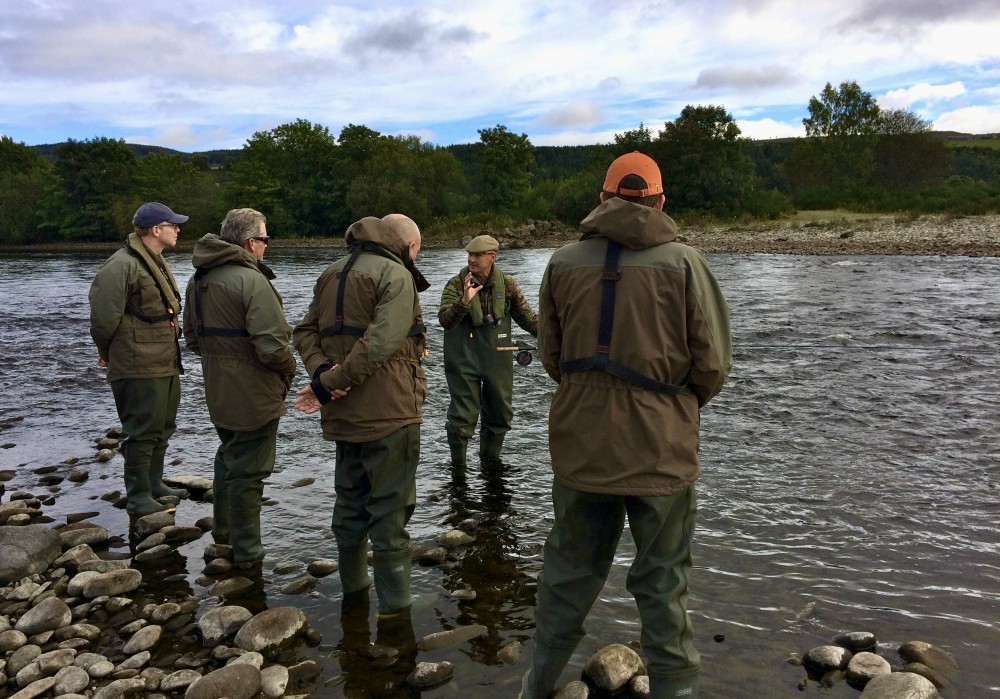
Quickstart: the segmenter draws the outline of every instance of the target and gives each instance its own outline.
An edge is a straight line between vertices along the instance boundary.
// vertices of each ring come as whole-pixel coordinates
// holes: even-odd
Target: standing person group
[[[548,416],[554,522],[546,541],[538,584],[535,649],[520,692],[523,699],[548,697],[584,634],[584,622],[607,577],[627,518],[637,549],[626,579],[642,620],[641,640],[653,699],[697,697],[700,663],[686,609],[696,511],[695,482],[699,475],[700,410],[721,390],[733,362],[727,303],[702,254],[677,241],[677,226],[665,212],[661,174],[654,160],[636,151],[616,159],[608,169],[599,204],[581,224],[581,239],[553,253],[542,280],[536,317],[515,280],[495,265],[499,242],[479,235],[467,246],[468,264],[444,286],[438,318],[445,331],[445,368],[451,398],[446,425],[452,468],[465,467],[469,441],[481,416],[480,455],[484,464],[497,463],[512,419],[511,319],[538,339],[542,364],[557,386]],[[345,233],[350,253],[321,272],[306,315],[292,331],[263,259],[269,241],[262,213],[238,208],[226,216],[219,235],[208,234],[196,242],[183,319],[185,342],[201,358],[209,413],[221,440],[215,459],[215,539],[231,543],[237,563],[255,566],[265,556],[260,534],[260,503],[264,479],[274,467],[277,429],[296,368],[289,344],[293,341],[311,380],[294,397],[297,410],[320,414],[323,438],[335,443],[333,524],[344,602],[375,587],[381,619],[396,619],[409,611],[411,550],[407,526],[415,507],[425,376],[426,334],[418,295],[429,286],[415,266],[422,238],[415,222],[400,214],[359,219]],[[161,252],[174,245],[184,217],[155,202],[138,208],[134,234],[102,267],[90,290],[92,333],[128,438],[123,446],[129,513],[145,514],[166,508],[154,498],[173,494],[162,483],[164,451],[175,426],[181,368],[176,321],[181,296]],[[369,544],[373,555],[373,576],[368,569]]]
[[[484,464],[499,464],[505,435],[511,428],[513,416],[512,398],[513,378],[511,319],[532,336],[537,336],[538,320],[514,278],[504,273],[495,263],[499,249],[499,242],[490,235],[479,235],[466,246],[468,265],[447,282],[442,294],[438,318],[444,330],[444,366],[450,397],[446,427],[452,467],[466,467],[468,443],[474,432],[481,413],[480,458]]]

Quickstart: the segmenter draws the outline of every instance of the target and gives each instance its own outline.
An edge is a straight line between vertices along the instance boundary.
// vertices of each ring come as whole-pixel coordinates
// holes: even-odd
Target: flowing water
[[[712,255],[709,260],[732,307],[736,363],[725,389],[703,412],[702,468],[690,606],[703,663],[703,697],[795,697],[804,671],[785,661],[847,630],[875,632],[882,654],[898,665],[897,646],[918,638],[943,648],[956,657],[961,672],[944,697],[1000,697],[1000,500],[1000,387],[1000,259],[990,258],[768,256]],[[483,623],[490,634],[455,649],[418,654],[417,660],[448,660],[455,664],[455,679],[420,696],[514,696],[532,646],[532,612],[541,548],[551,523],[546,418],[554,386],[537,362],[515,369],[515,425],[504,452],[509,466],[501,473],[450,473],[443,425],[448,398],[442,365],[442,331],[435,321],[439,290],[465,259],[459,250],[426,250],[418,264],[433,286],[422,297],[429,333],[429,397],[425,406],[417,510],[409,527],[415,543],[434,547],[436,537],[470,515],[481,521],[476,541],[459,561],[443,568],[414,567],[412,632],[418,637],[462,624]],[[46,494],[32,469],[81,456],[92,474],[86,483],[62,483],[47,515],[100,509],[94,521],[125,537],[127,516],[96,498],[120,485],[121,459],[93,464],[93,440],[118,421],[89,336],[87,289],[104,255],[0,255],[0,336],[5,353],[0,392],[0,466],[18,471],[6,489]],[[298,651],[324,666],[318,696],[419,696],[400,686],[403,663],[360,662],[339,651],[410,632],[379,627],[341,614],[338,576],[330,575],[307,595],[281,595],[279,589],[299,574],[276,574],[276,563],[336,557],[328,526],[333,502],[333,448],[320,437],[318,417],[290,413],[281,423],[276,471],[268,482],[263,534],[268,553],[264,604],[300,606],[323,636],[323,645]],[[633,549],[627,530],[609,579],[564,681],[571,679],[591,652],[608,643],[636,641],[640,624],[624,582]],[[197,359],[187,354],[178,433],[170,444],[168,473],[209,476],[217,438],[208,420]],[[343,251],[272,249],[268,256],[292,323],[302,317],[318,272]],[[170,591],[202,596],[204,609],[218,603],[200,582],[203,540],[181,547]],[[549,250],[502,252],[500,265],[517,278],[533,306]],[[851,698],[859,693],[842,683],[826,688],[810,681],[805,694]],[[211,505],[185,501],[178,510],[178,524],[211,514]],[[511,640],[525,644],[519,663],[503,664],[496,653]],[[169,253],[179,284],[191,274],[189,253]],[[474,590],[474,601],[450,597],[453,590]],[[289,487],[307,476],[317,479],[311,486]]]

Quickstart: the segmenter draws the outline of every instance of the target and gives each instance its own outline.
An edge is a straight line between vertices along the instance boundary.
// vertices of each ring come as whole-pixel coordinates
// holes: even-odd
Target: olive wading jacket
[[[123,247],[110,256],[101,267],[89,290],[90,314],[90,331],[100,357],[108,363],[107,382],[123,379],[171,377],[183,373],[180,356],[179,331],[176,320],[181,308],[179,291],[170,269],[162,255],[155,255],[148,250],[137,233],[131,233]]]
[[[225,241],[214,234],[207,234],[195,243],[192,261],[196,271],[188,282],[184,315],[184,335],[186,347],[201,357],[207,406],[213,424],[224,429],[246,432],[257,430],[287,412],[285,399],[297,367],[290,347],[291,329],[284,315],[281,297],[270,281],[276,276],[267,266],[241,247]]]
[[[366,217],[348,227],[345,240],[353,252],[329,266],[320,276],[315,285],[313,299],[303,320],[296,326],[293,335],[295,345],[311,378],[317,395],[337,389],[351,388],[345,397],[324,404],[321,413],[324,438],[332,441],[367,442],[380,439],[407,425],[422,422],[422,407],[427,391],[426,377],[421,361],[426,343],[416,284],[410,270],[408,244],[378,218]],[[353,257],[353,262],[344,280],[341,324],[336,320],[342,272]]]
[[[544,368],[558,384],[549,415],[549,440],[554,477],[564,486],[584,492],[650,496],[674,494],[694,483],[699,474],[699,409],[721,390],[732,363],[728,305],[702,254],[676,240],[676,224],[664,212],[616,198],[603,202],[581,223],[581,241],[555,251],[545,271],[540,290],[539,349]],[[596,356],[603,292],[602,279],[609,239],[621,244],[613,326],[608,358],[658,382],[685,387],[676,395],[653,391],[599,369],[569,373],[559,363]]]

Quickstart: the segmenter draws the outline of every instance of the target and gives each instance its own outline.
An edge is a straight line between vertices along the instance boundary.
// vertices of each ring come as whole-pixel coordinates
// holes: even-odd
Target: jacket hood
[[[611,239],[632,250],[640,250],[676,240],[677,234],[677,224],[666,214],[660,210],[627,201],[616,197],[603,202],[590,213],[580,224],[581,239],[599,235]]]
[[[192,262],[194,267],[204,269],[211,269],[227,264],[236,264],[260,270],[268,279],[272,279],[274,276],[270,269],[243,248],[223,240],[217,234],[206,234],[194,244]]]
[[[410,257],[409,244],[401,235],[379,218],[373,217],[365,217],[350,225],[345,235],[345,242],[349,246],[361,243],[368,243],[378,246],[398,259],[410,273],[419,292],[425,291],[430,285],[416,267]]]

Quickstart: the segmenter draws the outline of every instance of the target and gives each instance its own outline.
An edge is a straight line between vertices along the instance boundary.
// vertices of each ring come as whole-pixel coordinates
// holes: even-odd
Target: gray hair
[[[381,220],[389,226],[389,228],[402,238],[407,244],[421,241],[421,236],[418,225],[410,218],[402,214],[396,213],[385,215]]]
[[[231,209],[226,215],[221,225],[220,238],[225,241],[237,245],[242,245],[245,240],[259,236],[260,222],[266,222],[266,217],[260,212],[250,208]]]

